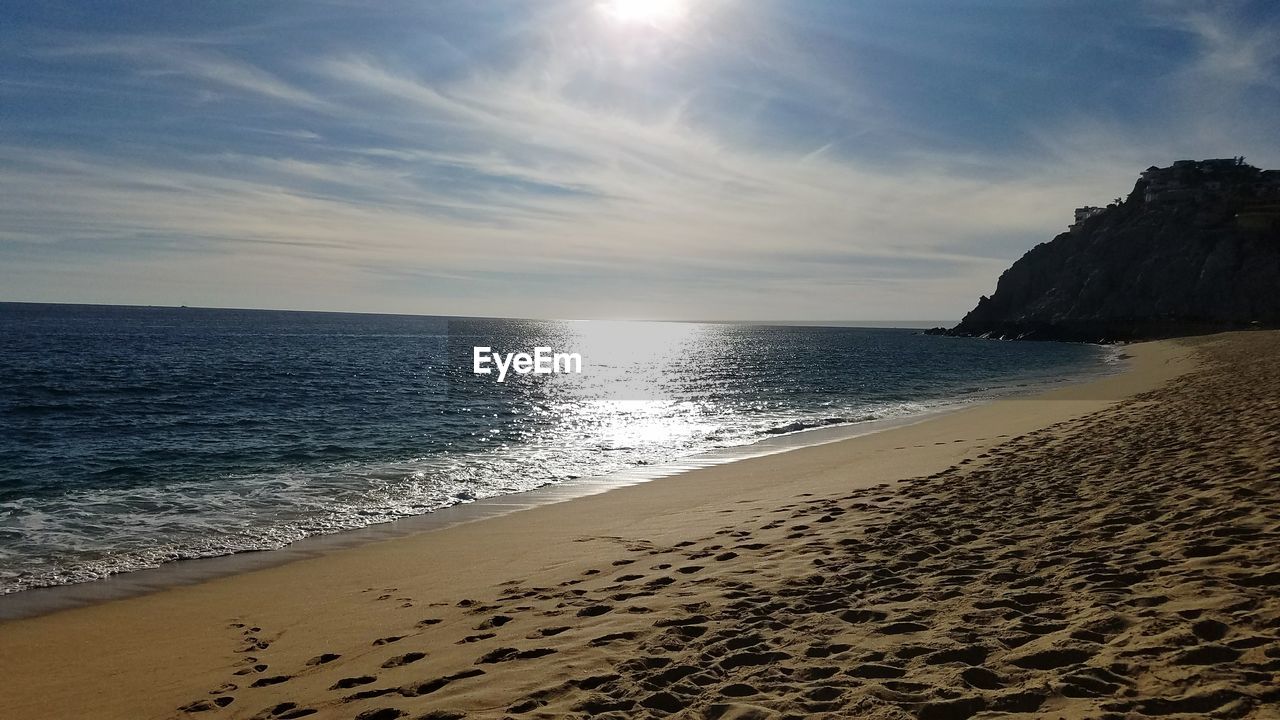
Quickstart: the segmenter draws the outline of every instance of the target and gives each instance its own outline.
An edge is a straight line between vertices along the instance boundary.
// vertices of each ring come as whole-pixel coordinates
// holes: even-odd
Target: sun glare
[[[664,26],[672,24],[683,19],[687,11],[687,0],[607,0],[600,5],[606,15],[621,24],[633,25]]]

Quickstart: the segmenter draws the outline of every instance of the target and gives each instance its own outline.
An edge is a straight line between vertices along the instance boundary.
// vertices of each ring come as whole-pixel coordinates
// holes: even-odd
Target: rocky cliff
[[[1104,208],[1080,208],[1071,229],[1029,251],[1000,276],[994,295],[981,299],[956,328],[931,332],[951,335],[1096,342],[1148,339],[1255,326],[1280,327],[1280,171],[1262,171],[1238,159],[1181,161],[1168,168],[1148,168],[1129,195]]]

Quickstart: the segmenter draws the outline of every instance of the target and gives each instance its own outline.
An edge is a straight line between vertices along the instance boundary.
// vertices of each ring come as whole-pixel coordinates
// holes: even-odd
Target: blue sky
[[[958,319],[1020,253],[1066,228],[1073,208],[1126,194],[1141,169],[1177,159],[1242,155],[1261,167],[1280,167],[1280,6],[1274,3],[750,0],[349,2],[0,2],[0,299],[554,317],[795,320]]]

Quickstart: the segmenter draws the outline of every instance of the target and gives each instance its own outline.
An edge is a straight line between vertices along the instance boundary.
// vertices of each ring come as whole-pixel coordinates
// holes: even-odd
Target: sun
[[[599,5],[604,13],[619,24],[629,25],[668,26],[678,22],[684,18],[687,12],[687,0],[607,0]]]

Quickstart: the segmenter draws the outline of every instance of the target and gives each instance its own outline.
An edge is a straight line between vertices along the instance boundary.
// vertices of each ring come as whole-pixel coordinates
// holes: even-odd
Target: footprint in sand
[[[614,609],[612,606],[604,605],[593,605],[581,609],[577,612],[577,616],[582,617],[596,617],[610,612]]]
[[[377,678],[373,676],[359,676],[340,679],[328,689],[332,690],[347,689],[375,682]]]
[[[504,615],[496,615],[474,627],[475,630],[486,630],[500,627],[512,621],[512,617]]]
[[[400,718],[406,717],[407,714],[403,711],[395,708],[379,708],[381,709],[370,710],[363,712],[356,716],[356,720],[396,720]]]
[[[252,720],[292,720],[299,718],[305,717],[318,713],[316,709],[298,707],[297,703],[291,702],[283,702],[254,716]]]
[[[209,700],[201,700],[190,703],[179,708],[179,711],[187,713],[197,713],[210,711],[216,708],[224,708],[231,704],[235,699],[227,695]]]
[[[381,667],[385,669],[404,666],[418,661],[426,657],[426,653],[422,652],[411,652],[394,657],[382,663]]]
[[[594,647],[604,646],[618,641],[633,640],[640,634],[636,632],[618,632],[608,634],[592,639],[588,644]]]
[[[523,651],[515,648],[505,647],[493,650],[477,659],[476,664],[491,664],[519,660],[534,659],[556,653],[556,650],[549,648],[537,648]]]

